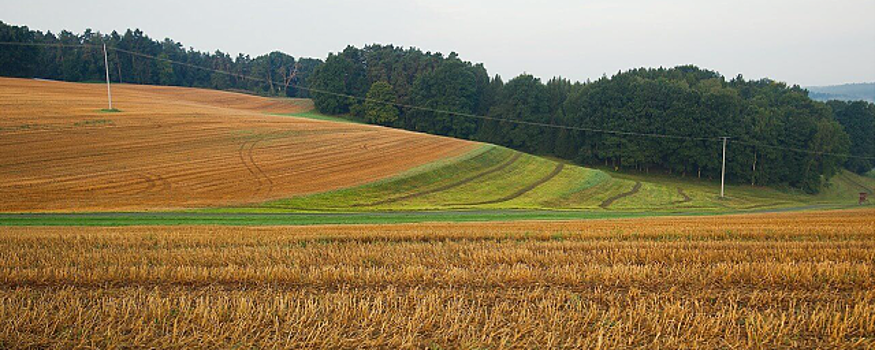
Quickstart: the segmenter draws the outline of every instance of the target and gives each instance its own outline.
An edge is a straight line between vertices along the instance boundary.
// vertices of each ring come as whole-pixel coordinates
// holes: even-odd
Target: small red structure
[[[867,192],[860,192],[859,195],[860,195],[859,200],[859,204],[861,205],[867,202]]]

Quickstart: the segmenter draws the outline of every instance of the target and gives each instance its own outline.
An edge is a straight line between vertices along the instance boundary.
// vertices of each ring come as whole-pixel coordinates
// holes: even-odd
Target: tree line
[[[128,29],[122,34],[115,31],[109,34],[102,34],[89,29],[79,35],[65,30],[57,34],[32,30],[25,26],[15,26],[0,22],[0,41],[44,44],[40,46],[0,46],[0,76],[29,77],[78,82],[105,81],[105,71],[102,45],[107,44],[110,64],[110,78],[113,82],[141,84],[180,86],[242,91],[269,96],[309,97],[308,91],[296,88],[306,86],[316,67],[322,63],[320,59],[296,58],[281,52],[273,52],[253,58],[242,53],[235,57],[220,51],[207,53],[185,48],[182,44],[171,39],[154,40],[139,30]],[[231,73],[225,74],[173,63],[169,61],[181,62],[188,65]],[[126,51],[159,58],[155,59],[125,52]]]
[[[361,48],[349,47],[338,53],[329,55],[324,64],[317,68],[310,83],[318,89],[367,99],[314,92],[313,97],[318,110],[328,114],[351,114],[373,123],[429,133],[494,143],[530,153],[554,156],[584,164],[647,172],[660,172],[704,178],[719,178],[721,170],[721,137],[731,137],[727,157],[727,178],[736,183],[791,186],[815,194],[842,166],[859,173],[869,171],[874,166],[872,160],[832,156],[825,153],[875,157],[875,106],[865,102],[814,102],[803,88],[767,79],[745,80],[741,75],[728,80],[718,73],[693,66],[651,69],[635,69],[587,82],[573,82],[559,77],[545,82],[525,73],[505,82],[498,76],[490,77],[483,65],[462,61],[455,52],[448,55],[386,45],[372,45]],[[555,128],[510,122],[501,119],[519,120],[531,123],[566,126],[572,128]],[[463,115],[442,113],[435,110],[449,111]],[[465,114],[487,117],[473,119]],[[602,130],[622,131],[616,135]],[[652,134],[674,136],[655,138]]]
[[[0,47],[0,75],[76,81],[102,81],[104,76],[102,44],[121,50],[108,50],[113,82],[186,86],[251,92],[271,96],[312,97],[319,112],[334,115],[352,115],[372,123],[423,132],[494,143],[530,153],[553,156],[587,165],[718,179],[721,169],[721,147],[719,137],[731,137],[727,157],[727,177],[730,182],[796,187],[814,194],[843,166],[861,174],[875,167],[871,159],[839,157],[822,153],[849,154],[859,157],[875,157],[875,105],[866,102],[812,101],[807,90],[767,79],[746,80],[740,75],[729,80],[718,73],[693,66],[631,70],[580,83],[557,77],[545,82],[528,74],[520,75],[506,82],[499,76],[490,76],[484,66],[461,60],[457,53],[443,54],[389,45],[351,46],[322,60],[293,57],[277,51],[254,58],[241,54],[234,58],[224,52],[202,53],[169,39],[153,40],[137,29],[103,34],[87,30],[79,36],[65,30],[56,35],[0,23],[0,41],[43,43],[47,46]],[[507,122],[504,118],[571,128],[555,128]],[[167,59],[230,74],[171,64]],[[121,49],[162,58],[158,60],[126,53]],[[666,138],[630,134],[656,134],[673,136]],[[624,132],[617,134],[585,130],[610,130]]]

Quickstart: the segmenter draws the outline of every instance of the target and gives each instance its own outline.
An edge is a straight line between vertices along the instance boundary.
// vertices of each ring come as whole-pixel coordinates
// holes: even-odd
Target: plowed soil
[[[122,111],[117,113],[100,112],[106,105],[106,86],[99,84],[83,84],[0,78],[0,179],[0,211],[129,211],[207,207],[255,203],[303,194],[322,192],[372,182],[439,159],[459,155],[476,147],[475,143],[380,127],[275,116],[266,113],[296,113],[312,109],[312,102],[308,100],[266,98],[227,92],[186,88],[125,85],[113,85],[114,107]]]

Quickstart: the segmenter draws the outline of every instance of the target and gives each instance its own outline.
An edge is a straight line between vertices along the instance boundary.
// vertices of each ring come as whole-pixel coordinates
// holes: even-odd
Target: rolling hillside
[[[846,171],[832,179],[829,186],[821,193],[814,196],[792,191],[783,191],[766,187],[742,186],[727,186],[727,198],[719,199],[719,182],[663,176],[616,173],[580,167],[522,153],[492,145],[483,145],[479,149],[460,156],[419,167],[387,179],[356,187],[268,202],[255,207],[225,208],[216,210],[222,212],[247,212],[326,211],[349,212],[422,210],[496,210],[501,209],[630,212],[718,212],[852,204],[856,203],[858,192],[871,192],[875,186],[875,179],[860,176]]]
[[[716,212],[855,203],[857,191],[873,191],[875,179],[845,173],[834,178],[824,192],[816,196],[759,187],[729,186],[727,199],[718,199],[719,187],[715,182],[681,178],[623,174],[585,168],[496,146],[354,123],[313,113],[311,101],[300,99],[271,99],[233,93],[186,88],[122,85],[113,88],[118,113],[103,112],[104,85],[51,82],[0,78],[0,104],[5,112],[0,119],[0,174],[6,180],[0,184],[0,212],[71,212],[138,211],[194,209],[209,212],[363,212],[503,210],[507,209],[606,212]]]
[[[0,212],[42,211],[130,211],[205,207],[254,203],[370,183],[436,160],[463,154],[476,147],[475,143],[373,126],[335,123],[316,120],[267,115],[304,112],[312,108],[310,100],[270,99],[234,93],[186,88],[124,85],[114,85],[113,96],[118,113],[101,112],[106,100],[105,85],[68,83],[2,78],[0,82],[0,194]]]

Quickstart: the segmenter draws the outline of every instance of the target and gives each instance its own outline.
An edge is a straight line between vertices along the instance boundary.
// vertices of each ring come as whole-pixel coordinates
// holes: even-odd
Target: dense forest
[[[717,73],[692,66],[652,69],[635,69],[582,84],[556,77],[545,83],[530,75],[521,75],[505,82],[498,76],[490,77],[482,65],[463,61],[454,53],[446,55],[390,46],[373,45],[362,48],[349,47],[336,54],[330,54],[323,65],[316,69],[310,84],[321,90],[367,98],[363,99],[314,92],[313,97],[320,112],[331,114],[352,114],[374,123],[430,133],[489,142],[536,154],[555,156],[584,164],[647,172],[659,171],[684,176],[718,178],[721,170],[721,137],[731,137],[727,155],[727,177],[731,182],[759,185],[788,185],[814,193],[844,165],[853,171],[866,172],[874,166],[871,160],[822,155],[828,153],[875,157],[873,134],[875,111],[871,103],[834,101],[827,104],[811,100],[806,90],[770,80],[745,80],[742,75],[728,80]],[[530,123],[568,126],[573,128],[556,128],[509,122],[500,119],[522,120]],[[657,137],[633,134],[659,134],[673,137]],[[454,112],[459,114],[440,113],[428,109]],[[623,131],[617,135],[602,130]],[[390,107],[381,102],[391,102],[398,105]],[[477,119],[466,115],[486,116]]]
[[[226,90],[236,90],[271,96],[308,97],[307,90],[297,89],[297,86],[308,86],[308,80],[322,60],[307,58],[296,58],[280,52],[274,52],[254,58],[243,54],[233,57],[220,51],[209,53],[184,48],[182,44],[169,39],[161,41],[152,39],[139,30],[128,30],[123,34],[114,31],[108,35],[88,30],[78,35],[68,31],[57,33],[35,31],[23,26],[13,26],[0,22],[0,42],[14,42],[39,43],[43,46],[0,46],[0,76],[25,77],[81,82],[105,80],[102,44],[107,44],[111,81],[116,82],[142,84],[196,87]],[[192,67],[202,67],[231,74],[226,74]],[[168,61],[182,62],[186,65],[173,64]],[[165,60],[155,59],[147,56],[157,57]]]
[[[0,75],[76,81],[98,81],[104,79],[102,50],[97,45],[108,44],[112,80],[127,83],[174,85],[245,91],[274,96],[312,97],[320,112],[335,115],[352,115],[372,123],[435,134],[489,142],[532,153],[558,157],[583,164],[646,172],[659,172],[704,178],[719,178],[721,167],[721,137],[730,137],[727,158],[727,181],[738,183],[790,186],[814,193],[843,166],[861,174],[875,167],[871,159],[841,157],[822,153],[849,154],[859,157],[875,157],[875,105],[866,102],[812,101],[807,90],[767,79],[746,80],[741,76],[727,79],[718,73],[693,66],[630,70],[594,81],[574,82],[557,77],[546,82],[525,73],[506,82],[499,76],[490,76],[484,66],[461,60],[456,53],[444,54],[387,45],[373,45],[329,54],[325,62],[275,52],[254,58],[240,54],[235,59],[220,51],[210,54],[184,48],[174,40],[155,41],[138,30],[107,34],[87,31],[79,35],[64,31],[56,35],[0,23],[0,41],[40,43],[44,46],[0,46]],[[138,55],[142,54],[185,63],[175,64]],[[521,120],[531,124],[512,123],[501,119]]]

